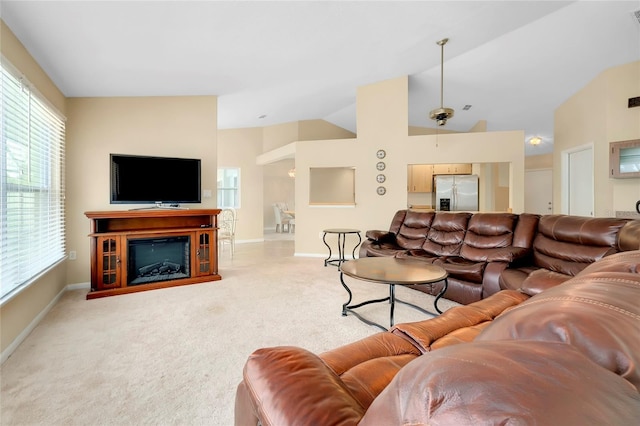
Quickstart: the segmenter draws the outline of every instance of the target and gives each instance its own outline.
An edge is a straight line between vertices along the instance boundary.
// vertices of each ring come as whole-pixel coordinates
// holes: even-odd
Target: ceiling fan
[[[449,118],[454,116],[454,110],[450,108],[445,108],[443,105],[443,77],[444,49],[444,45],[450,40],[447,38],[445,38],[436,42],[441,48],[441,71],[440,94],[440,107],[431,111],[429,115],[431,119],[436,120],[437,126],[444,126]]]

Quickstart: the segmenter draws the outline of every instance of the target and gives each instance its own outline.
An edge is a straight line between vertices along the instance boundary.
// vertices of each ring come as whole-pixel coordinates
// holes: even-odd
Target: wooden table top
[[[383,284],[393,284],[406,285],[425,284],[437,282],[445,279],[448,275],[444,269],[436,265],[413,259],[386,257],[368,257],[345,261],[340,267],[341,272],[348,276],[358,279]]]

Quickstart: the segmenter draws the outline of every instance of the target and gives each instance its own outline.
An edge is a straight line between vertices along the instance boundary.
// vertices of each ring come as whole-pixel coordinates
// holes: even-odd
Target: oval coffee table
[[[368,320],[357,313],[355,309],[368,304],[388,301],[390,305],[390,326],[394,326],[394,312],[395,302],[399,302],[431,315],[435,314],[411,303],[400,300],[395,297],[395,285],[402,285],[407,286],[432,284],[443,281],[444,285],[434,300],[434,307],[438,314],[443,313],[436,305],[448,288],[447,273],[442,267],[414,259],[383,257],[368,257],[343,262],[340,266],[340,279],[343,286],[349,294],[349,300],[343,304],[342,315],[346,316],[349,311],[365,323],[378,327],[386,331],[387,329],[378,323]],[[344,280],[344,275],[357,279],[374,283],[389,285],[389,296],[381,299],[368,300],[351,306],[352,293]]]

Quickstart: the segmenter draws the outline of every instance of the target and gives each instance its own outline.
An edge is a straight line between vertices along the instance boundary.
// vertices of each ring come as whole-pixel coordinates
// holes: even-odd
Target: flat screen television
[[[201,203],[201,163],[200,159],[110,154],[110,169],[111,173],[110,182],[111,204],[142,204],[151,203],[176,207],[180,203]]]

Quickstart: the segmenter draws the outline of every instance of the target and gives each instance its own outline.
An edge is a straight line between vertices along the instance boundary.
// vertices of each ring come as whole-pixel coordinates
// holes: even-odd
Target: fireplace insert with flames
[[[190,236],[176,236],[174,237],[130,239],[128,243],[128,285],[135,285],[186,278],[190,278]]]

